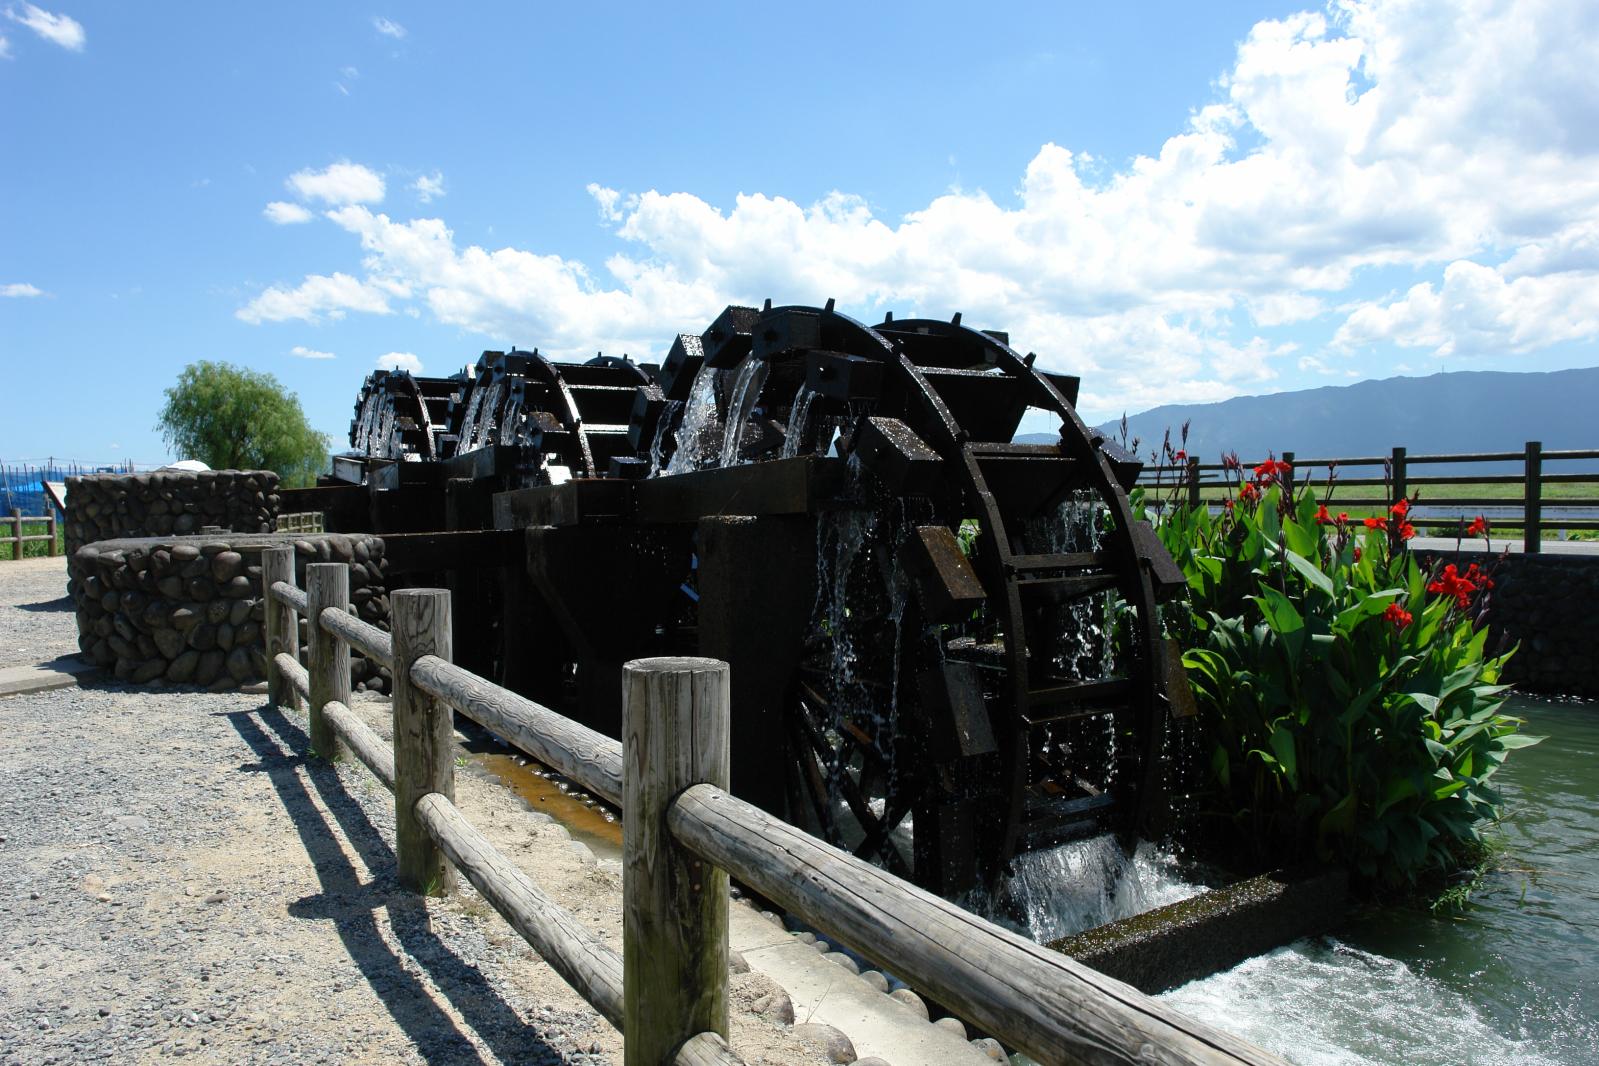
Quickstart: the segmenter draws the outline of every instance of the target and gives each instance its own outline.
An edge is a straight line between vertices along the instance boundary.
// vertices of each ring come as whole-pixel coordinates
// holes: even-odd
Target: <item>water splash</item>
[[[667,401],[658,418],[649,454],[650,466],[648,477],[653,478],[661,475],[664,441],[679,411],[683,406],[682,401]]]
[[[802,381],[792,404],[781,455],[783,459],[793,458],[797,456],[804,440],[814,399],[816,394]]]
[[[727,411],[726,423],[718,465],[724,468],[736,464],[748,420],[755,405],[770,369],[766,359],[747,358],[740,366],[732,391]]]
[[[1140,841],[1130,853],[1110,834],[1023,854],[1014,859],[1012,872],[989,898],[976,900],[980,913],[1017,915],[1027,935],[1038,943],[1045,943],[1198,895],[1205,887],[1184,878],[1174,855],[1147,841]]]
[[[676,433],[676,448],[662,475],[672,476],[700,469],[709,457],[720,454],[722,438],[722,426],[715,401],[723,376],[723,371],[704,365],[696,374],[681,422]]]

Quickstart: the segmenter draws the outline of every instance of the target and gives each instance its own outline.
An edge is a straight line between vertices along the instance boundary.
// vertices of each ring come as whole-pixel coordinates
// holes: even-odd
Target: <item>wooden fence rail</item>
[[[395,794],[399,875],[413,890],[441,893],[458,870],[572,987],[623,1032],[626,1066],[737,1066],[743,1061],[728,1048],[728,876],[736,877],[851,948],[923,988],[962,1017],[1047,1066],[1069,1063],[1280,1064],[1276,1057],[1160,1004],[1128,986],[994,925],[813,837],[728,794],[729,750],[728,666],[716,660],[672,658],[633,661],[624,670],[624,741],[613,740],[451,664],[448,597],[444,590],[404,590],[391,595],[393,636],[350,619],[345,564],[312,564],[306,572],[310,593],[295,588],[292,548],[263,552],[269,692],[280,705],[304,698],[324,757],[348,750]],[[452,708],[470,717],[624,811],[624,951],[618,953],[556,904],[469,822],[453,801]],[[353,646],[389,668],[394,679],[392,749],[348,707],[348,657]],[[309,670],[299,662],[296,614],[307,618]]]
[[[1456,515],[1413,517],[1414,524],[1433,527],[1469,522],[1481,508],[1519,508],[1519,514],[1491,520],[1492,527],[1522,529],[1524,552],[1538,553],[1545,529],[1599,530],[1599,473],[1548,472],[1550,463],[1599,460],[1599,450],[1544,450],[1540,441],[1528,441],[1522,451],[1412,455],[1403,447],[1394,447],[1388,455],[1321,458],[1300,458],[1292,451],[1284,451],[1279,458],[1290,464],[1289,485],[1327,481],[1329,471],[1339,471],[1330,482],[1331,494],[1324,493],[1329,506],[1385,508],[1417,489],[1446,489],[1444,496],[1421,495],[1419,505],[1457,511]],[[1196,456],[1187,456],[1177,465],[1150,465],[1140,472],[1138,484],[1153,493],[1150,504],[1159,508],[1167,500],[1156,498],[1161,491],[1192,508],[1216,501],[1206,490],[1220,489],[1244,476],[1262,460],[1242,461],[1235,467],[1225,463],[1204,463]],[[1520,474],[1413,474],[1412,468],[1467,463],[1520,463]],[[1451,486],[1518,485],[1522,491],[1512,498],[1446,492]],[[1553,485],[1582,485],[1595,487],[1594,495],[1578,497],[1550,496],[1543,488]],[[1592,517],[1545,519],[1542,512],[1549,506],[1576,509]],[[1341,470],[1380,466],[1381,476],[1344,477]],[[1383,496],[1342,496],[1340,490],[1384,488]]]
[[[19,509],[13,508],[10,515],[0,516],[0,524],[10,526],[11,533],[0,540],[9,541],[13,546],[11,560],[21,560],[24,556],[24,543],[44,541],[48,544],[47,553],[49,557],[57,556],[57,520],[53,509],[42,516],[23,516]],[[42,534],[23,534],[23,526],[30,524],[45,524],[46,532]]]

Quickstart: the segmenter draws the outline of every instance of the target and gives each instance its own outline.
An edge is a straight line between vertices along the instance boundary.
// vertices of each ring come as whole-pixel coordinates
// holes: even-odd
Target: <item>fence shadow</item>
[[[14,604],[15,609],[37,613],[53,613],[68,612],[74,610],[74,605],[70,596],[64,596],[54,600],[23,604]]]
[[[267,774],[314,865],[322,892],[291,903],[287,911],[296,918],[331,920],[349,955],[395,1020],[429,1063],[481,1063],[485,1060],[381,934],[378,909],[386,909],[388,930],[482,1041],[503,1061],[542,1061],[561,1058],[560,1050],[542,1040],[536,1026],[509,1006],[476,967],[462,960],[431,930],[425,904],[398,884],[393,850],[357,802],[345,790],[333,765],[306,756],[310,741],[303,730],[272,705],[225,715],[259,761],[240,765],[240,771]],[[366,884],[315,800],[330,812],[343,835],[373,873]],[[302,767],[315,791],[315,798],[299,774]]]

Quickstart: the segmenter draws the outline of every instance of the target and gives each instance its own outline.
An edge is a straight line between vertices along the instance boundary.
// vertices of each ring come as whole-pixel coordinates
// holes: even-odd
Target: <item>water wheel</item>
[[[790,815],[838,844],[949,896],[987,882],[1016,852],[1149,821],[1159,802],[1159,756],[1166,714],[1155,594],[1173,581],[1170,563],[1147,525],[1134,521],[1126,494],[1138,464],[1084,424],[1074,410],[1076,379],[1041,373],[1000,334],[979,332],[954,321],[887,321],[871,329],[828,307],[729,308],[705,334],[693,392],[714,401],[718,447],[696,446],[695,396],[660,415],[681,420],[673,434],[696,451],[685,469],[822,453],[848,459],[849,483],[834,509],[817,517],[817,603],[789,702],[786,731],[793,770]],[[1036,444],[1012,443],[1029,408],[1059,424],[1057,440]]]

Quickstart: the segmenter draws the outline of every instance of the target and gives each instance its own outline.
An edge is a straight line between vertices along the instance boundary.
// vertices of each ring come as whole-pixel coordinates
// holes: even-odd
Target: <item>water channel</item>
[[[1390,908],[1357,916],[1337,936],[1300,942],[1164,995],[1166,1001],[1306,1066],[1353,1066],[1357,1064],[1599,1064],[1599,706],[1517,698],[1511,710],[1527,719],[1526,732],[1549,738],[1537,746],[1516,752],[1497,777],[1510,812],[1502,828],[1508,849],[1499,871],[1489,875],[1464,913],[1450,916]]]

